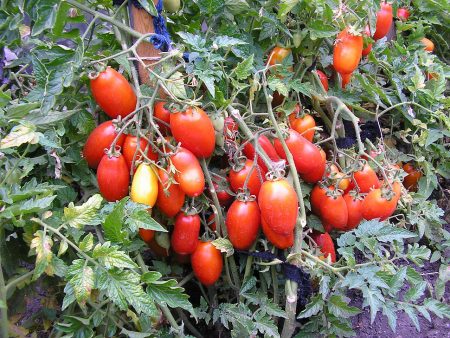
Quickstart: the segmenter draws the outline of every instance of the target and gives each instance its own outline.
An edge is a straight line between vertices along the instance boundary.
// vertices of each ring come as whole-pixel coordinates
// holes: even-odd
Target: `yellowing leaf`
[[[80,229],[85,225],[92,225],[97,224],[100,222],[97,218],[98,210],[101,205],[102,199],[101,195],[97,194],[89,198],[87,202],[80,206],[75,206],[72,201],[68,206],[69,207],[64,208],[64,219],[70,227],[74,227]]]
[[[33,277],[33,280],[35,280],[45,271],[48,275],[53,276],[53,269],[51,265],[53,254],[51,250],[53,243],[52,239],[48,236],[41,230],[40,230],[35,233],[35,236],[31,242],[30,248],[35,250],[37,256],[36,261],[36,265]]]
[[[0,149],[4,149],[8,148],[17,147],[21,145],[26,143],[35,144],[38,142],[40,133],[35,132],[36,128],[34,125],[24,122],[21,124],[13,127],[10,132],[5,138],[0,141]]]

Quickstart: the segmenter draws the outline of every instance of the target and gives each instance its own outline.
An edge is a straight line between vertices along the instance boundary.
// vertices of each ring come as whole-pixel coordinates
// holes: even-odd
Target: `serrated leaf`
[[[371,287],[370,288],[365,285],[361,287],[361,290],[363,294],[364,299],[363,306],[369,306],[370,308],[371,319],[371,323],[373,323],[376,317],[377,313],[381,308],[385,301],[385,300],[379,289],[378,289]]]
[[[410,306],[404,306],[404,310],[405,312],[408,316],[419,332],[421,331],[420,326],[420,324],[414,307]]]
[[[64,221],[70,226],[79,229],[86,225],[95,225],[99,223],[98,210],[100,207],[103,199],[100,194],[95,194],[86,201],[83,205],[79,206],[75,206],[73,202],[69,203],[68,207],[64,208]]]
[[[154,271],[151,271],[144,273],[141,277],[142,282],[147,283],[147,284],[152,283],[158,280],[162,277],[162,274],[160,272]]]
[[[151,230],[163,232],[167,232],[167,230],[163,227],[155,220],[151,217],[147,211],[142,209],[138,209],[133,212],[126,220],[126,222],[130,228],[136,232],[141,228]]]
[[[48,209],[54,200],[58,196],[54,195],[54,196],[41,197],[37,197],[29,199],[15,203],[3,210],[0,214],[0,218],[12,218],[18,215],[25,215],[29,214],[43,211]]]
[[[72,265],[68,268],[67,273],[67,279],[73,288],[75,297],[78,303],[83,306],[87,300],[90,296],[95,283],[94,277],[94,273],[91,267],[87,265],[87,262],[83,259],[77,259],[72,262]]]
[[[418,242],[413,244],[415,245],[412,245],[408,244],[408,248],[407,252],[406,257],[417,265],[419,265],[419,266],[423,264],[423,260],[429,260],[431,254],[431,250],[425,246],[419,246]]]
[[[319,293],[322,297],[323,301],[324,300],[327,298],[330,291],[330,277],[325,275],[321,278],[319,288]]]
[[[320,295],[315,295],[311,300],[306,306],[304,310],[299,314],[297,318],[299,319],[304,318],[308,318],[313,316],[317,314],[321,311],[322,311],[324,305],[324,301],[321,299]]]
[[[426,299],[424,302],[424,306],[430,311],[431,311],[435,314],[440,318],[447,317],[445,318],[450,318],[450,306],[447,304],[445,304],[434,299]]]
[[[66,240],[61,240],[59,247],[57,256],[59,257],[64,254],[67,250],[68,248],[68,244]]]
[[[93,246],[93,235],[92,233],[88,233],[79,244],[79,247],[82,251],[87,252],[91,250]]]
[[[63,311],[71,304],[76,301],[75,293],[74,289],[70,283],[67,283],[64,288],[65,295],[63,301],[61,308],[62,312]]]
[[[219,238],[215,240],[212,243],[215,247],[223,253],[226,253],[226,256],[229,257],[233,255],[234,253],[234,249],[232,243],[227,239],[223,238]]]
[[[424,294],[427,284],[426,282],[422,281],[422,282],[412,285],[410,288],[406,293],[403,300],[413,302],[417,300]]]
[[[151,16],[156,17],[159,15],[157,10],[153,1],[143,0],[137,0],[142,7],[143,8],[148,12]]]
[[[242,287],[241,285],[240,295],[244,295],[245,294],[256,286],[256,282],[257,282],[256,278],[253,276],[243,282]]]
[[[106,242],[102,244],[98,243],[93,250],[93,258],[99,260],[108,270],[114,267],[119,268],[133,268],[137,267],[136,263],[124,252],[118,250],[118,247],[112,246],[110,242]]]
[[[236,74],[236,78],[239,80],[243,80],[249,77],[253,68],[254,56],[253,54],[247,58],[243,61],[238,64],[234,70],[234,74]]]
[[[38,143],[40,133],[36,133],[36,128],[33,124],[23,121],[18,125],[14,126],[11,130],[8,135],[5,136],[0,142],[0,149],[5,149],[14,147],[18,147],[23,144],[27,143],[34,144]]]
[[[341,296],[337,295],[332,295],[329,299],[327,303],[329,311],[337,317],[349,318],[350,317],[358,314],[361,312],[358,308],[351,306],[350,306],[343,300]]]
[[[184,83],[184,77],[182,73],[180,72],[174,72],[170,77],[168,82],[167,80],[167,87],[170,92],[176,97],[180,99],[186,99],[187,95]]]
[[[284,96],[288,96],[288,88],[284,82],[279,78],[277,77],[271,76],[268,81],[268,85],[271,90],[279,92],[280,94]]]
[[[417,235],[405,229],[400,228],[392,226],[384,226],[376,235],[377,239],[382,242],[389,242],[398,241],[409,238],[413,238]]]
[[[218,36],[213,40],[212,47],[213,49],[226,48],[232,47],[238,45],[242,45],[247,44],[246,42],[236,38],[228,36]]]
[[[51,276],[53,272],[51,265],[51,261],[53,256],[51,249],[53,244],[52,238],[41,230],[38,230],[34,235],[34,237],[31,242],[30,249],[34,250],[37,254],[35,268],[33,275],[33,280],[36,280],[44,271]]]
[[[392,303],[385,303],[383,306],[383,314],[387,317],[388,321],[388,323],[390,327],[395,334],[396,330],[397,320],[397,315],[395,307]]]
[[[406,267],[402,267],[394,274],[393,274],[388,283],[389,287],[389,293],[394,296],[398,293],[403,285],[404,281],[406,277],[407,269]]]
[[[128,200],[128,197],[124,198],[116,204],[113,210],[106,218],[103,226],[105,237],[109,240],[113,242],[123,243],[124,239],[127,237],[127,233],[122,230],[122,225],[124,216],[125,206]]]

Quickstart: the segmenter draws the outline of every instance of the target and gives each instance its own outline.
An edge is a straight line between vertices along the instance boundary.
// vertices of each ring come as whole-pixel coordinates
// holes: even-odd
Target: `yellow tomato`
[[[135,202],[145,204],[149,206],[149,207],[153,207],[156,202],[158,193],[158,180],[156,168],[153,166],[145,163],[141,163],[138,167],[132,181],[130,197]]]

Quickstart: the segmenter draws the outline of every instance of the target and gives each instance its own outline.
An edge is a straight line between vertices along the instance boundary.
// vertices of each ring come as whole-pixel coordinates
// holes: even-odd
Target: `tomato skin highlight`
[[[397,18],[401,20],[402,21],[407,21],[410,15],[410,13],[408,9],[403,7],[397,10]]]
[[[318,75],[321,82],[326,92],[327,90],[328,92],[329,88],[328,79],[326,75],[323,71],[319,70],[316,70],[317,75]]]
[[[234,248],[241,250],[248,250],[256,240],[260,226],[260,212],[258,204],[256,201],[245,201],[235,200],[230,207],[227,213],[226,221],[226,225],[229,239]]]
[[[105,149],[110,147],[117,134],[116,130],[111,121],[106,121],[97,126],[89,135],[83,148],[83,156],[87,162],[89,167],[95,169],[97,168],[101,160],[105,154]],[[125,133],[120,135],[116,145],[122,147],[122,146],[126,137]]]
[[[164,107],[164,105],[168,103],[164,101],[159,101],[154,104],[154,110],[153,114],[156,118],[160,120],[161,121],[156,121],[159,127],[162,134],[165,135],[170,134],[170,117],[171,115],[169,110]]]
[[[325,255],[325,259],[329,254],[331,259],[332,264],[336,262],[336,253],[334,243],[331,237],[328,232],[326,232],[322,234],[317,233],[313,233],[312,236],[313,239],[320,248],[322,253]]]
[[[369,43],[362,51],[362,56],[367,56],[370,52],[372,49],[372,43]],[[365,30],[363,34],[369,37],[371,37],[370,25],[366,25]]]
[[[362,170],[354,172],[353,177],[356,182],[357,183],[361,193],[368,193],[372,188],[375,189],[379,188],[381,184],[374,170],[366,163]],[[351,181],[350,186],[348,190],[354,189],[355,185],[353,181]]]
[[[294,231],[291,231],[288,235],[284,235],[277,233],[272,230],[264,219],[261,219],[261,224],[263,232],[269,242],[279,249],[283,250],[292,247],[294,243]]]
[[[261,218],[265,220],[270,229],[279,234],[286,235],[290,234],[294,230],[297,219],[298,211],[298,200],[296,192],[285,178],[273,181],[265,181],[261,187],[258,197],[258,202],[261,213]]]
[[[259,146],[263,149],[272,162],[276,162],[280,160],[280,158],[277,153],[273,145],[269,139],[264,135],[259,135],[258,140]],[[248,142],[244,145],[243,152],[248,159],[253,161],[255,157],[255,150],[254,146],[252,142]],[[269,171],[263,160],[258,156],[257,162],[259,166],[264,172]]]
[[[183,212],[179,212],[175,218],[174,228],[172,233],[171,240],[171,246],[174,251],[179,254],[183,255],[192,254],[195,250],[199,242],[200,222],[200,218],[198,214],[188,215]]]
[[[98,77],[90,81],[91,90],[94,98],[97,103],[108,116],[114,119],[121,115],[122,119],[135,110],[137,101],[137,98],[133,89],[125,77],[112,68],[108,66],[105,71],[101,72]]]
[[[341,195],[335,196],[326,196],[322,199],[322,203],[320,207],[320,216],[323,223],[333,228],[341,231],[345,230],[347,225],[348,219],[348,215],[347,206],[345,201]]]
[[[312,143],[315,131],[316,123],[314,119],[310,114],[306,114],[302,117],[296,117],[300,110],[300,106],[297,105],[293,113],[289,114],[289,123],[291,128],[296,131],[306,139]]]
[[[336,42],[334,46],[333,53],[333,65],[336,71],[341,74],[349,74],[353,72],[358,66],[359,62],[361,58],[363,47],[363,36],[356,36],[349,33],[349,29],[345,28],[337,37]]]
[[[203,192],[205,185],[204,173],[203,172],[199,162],[195,155],[192,152],[180,146],[176,153],[171,157],[171,161],[177,170],[177,172],[175,175],[176,180],[180,185],[180,187],[188,196],[193,197],[199,196]]]
[[[250,179],[249,177],[247,187],[249,190],[251,195],[257,196],[260,190],[262,184],[258,174],[259,169],[257,164],[251,173],[250,171],[253,165],[253,161],[247,159],[243,168],[239,171],[235,171],[232,169],[229,174],[229,179],[231,188],[233,192],[237,193],[239,189],[244,187],[244,184],[247,177],[250,174]]]
[[[392,5],[388,3],[384,2],[385,3],[381,3],[381,7],[380,11],[378,11],[377,15],[376,28],[375,32],[373,36],[374,40],[378,40],[386,36],[389,31],[392,24],[393,18]]]
[[[151,208],[155,205],[158,193],[158,180],[157,176],[156,167],[153,166],[146,163],[141,163],[138,167],[134,176],[133,177],[130,194],[131,199],[135,202],[145,204]]]
[[[185,148],[191,151],[195,155],[200,158],[206,158],[211,156],[214,151],[215,145],[215,131],[211,120],[205,112],[201,108],[195,107],[189,107],[183,112],[174,113],[170,114],[170,128],[175,139]]]
[[[388,200],[382,196],[381,189],[374,189],[369,192],[365,198],[362,205],[362,215],[364,219],[369,220],[379,218],[380,220],[384,220],[391,216],[395,212],[397,205],[398,199],[395,197],[390,200]]]
[[[424,46],[424,49],[428,52],[433,52],[434,50],[434,43],[430,40],[427,38],[422,38],[421,41]]]
[[[203,285],[207,286],[211,286],[219,279],[222,272],[223,267],[223,263],[222,256],[219,250],[215,248],[211,242],[200,242],[197,247],[197,248],[191,256],[191,263],[193,271],[196,277]]]
[[[312,171],[320,169],[321,164],[323,163],[322,156],[319,149],[313,144],[307,140],[297,132],[293,129],[289,129],[289,137],[285,141],[287,146],[293,157],[297,171],[301,174],[307,174]],[[287,160],[287,158],[283,148],[280,140],[275,139],[274,144],[276,150],[280,157]]]
[[[139,235],[144,242],[146,242],[147,245],[151,244],[150,243],[154,238],[155,232],[154,230],[139,228]]]
[[[345,229],[347,231],[351,230],[355,228],[359,225],[363,218],[362,213],[362,206],[363,200],[354,197],[347,193],[343,197],[347,207],[348,217],[347,225]]]
[[[158,183],[158,191],[156,203],[157,206],[161,211],[164,214],[168,217],[174,217],[181,209],[184,204],[185,200],[185,193],[181,188],[179,184],[173,183],[169,185],[169,177],[166,171],[158,169],[159,182]]]
[[[123,155],[113,156],[110,157],[105,154],[99,164],[97,171],[97,178],[99,189],[102,195],[107,201],[112,202],[119,200],[128,195],[129,181],[130,181],[129,174],[129,170]]]
[[[133,158],[137,148],[143,151],[145,151],[148,143],[146,139],[142,138],[139,139],[139,146],[137,142],[137,137],[132,135],[127,135],[124,142],[122,149],[123,155],[127,163],[129,169],[131,170]],[[150,160],[157,161],[158,159],[158,155],[152,151],[151,146],[149,146],[146,155]],[[140,160],[143,156],[138,152],[136,155],[136,161]],[[136,165],[133,169],[136,170]]]

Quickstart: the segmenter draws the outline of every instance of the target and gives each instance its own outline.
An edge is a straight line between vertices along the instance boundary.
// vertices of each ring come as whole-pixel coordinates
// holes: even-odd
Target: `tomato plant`
[[[337,37],[333,52],[333,66],[338,73],[343,74],[351,74],[358,66],[359,62],[361,58],[363,47],[363,38],[359,35],[355,35],[350,32],[349,28],[345,28]]]
[[[160,168],[158,171],[159,182],[158,185],[158,190],[156,204],[160,211],[169,217],[174,217],[181,209],[185,202],[185,192],[181,188],[179,184],[172,178],[168,175],[167,171]]]
[[[238,199],[234,201],[227,212],[226,225],[227,230],[230,241],[233,245],[234,248],[241,250],[248,250],[256,240],[260,226],[260,219],[261,219],[259,207],[257,202],[252,200],[248,201],[242,200]]]
[[[198,214],[188,214],[182,211],[177,214],[175,218],[174,229],[171,236],[171,246],[173,250],[177,253],[181,255],[185,255],[192,254],[196,249],[199,242],[200,218]]]
[[[380,11],[377,12],[376,28],[375,32],[373,36],[374,40],[378,40],[386,36],[392,24],[393,20],[392,5],[386,2],[382,2]]]
[[[219,278],[222,272],[223,264],[222,257],[220,251],[210,242],[200,242],[192,255],[191,260],[192,267],[195,274],[201,283],[207,286],[213,285]]]
[[[97,180],[99,189],[103,197],[108,201],[113,202],[119,200],[128,195],[129,185],[129,170],[123,155],[119,154],[104,154],[97,169]]]
[[[229,174],[229,179],[231,188],[236,194],[240,189],[244,189],[245,183],[248,183],[246,187],[251,195],[257,196],[260,190],[262,182],[258,172],[260,170],[257,164],[255,165],[252,160],[246,160],[242,168],[236,168],[237,170],[232,169]]]

